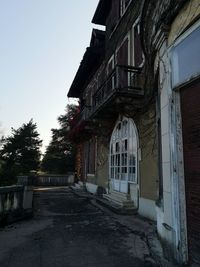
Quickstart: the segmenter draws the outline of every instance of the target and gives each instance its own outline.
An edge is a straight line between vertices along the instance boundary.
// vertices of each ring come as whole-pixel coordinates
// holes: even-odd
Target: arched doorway
[[[111,181],[111,185],[113,190],[125,193],[129,192],[128,191],[128,183],[137,183],[138,169],[138,159],[137,155],[138,149],[138,144],[137,131],[133,120],[125,117],[123,119],[118,121],[113,131],[110,142],[110,146],[109,169],[109,176]]]

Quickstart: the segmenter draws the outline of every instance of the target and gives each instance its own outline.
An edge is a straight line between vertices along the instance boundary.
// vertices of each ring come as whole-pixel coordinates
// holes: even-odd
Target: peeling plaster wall
[[[88,183],[103,187],[107,190],[108,188],[109,168],[108,165],[109,146],[109,143],[105,144],[105,139],[104,142],[102,137],[98,137],[97,139],[96,164],[96,170],[95,175],[87,175],[87,181]]]
[[[158,175],[157,152],[158,154],[157,147],[157,137],[156,126],[155,119],[156,121],[155,107],[156,106],[152,105],[147,112],[140,116],[138,121],[135,123],[138,129],[139,137],[139,145],[141,153],[141,159],[139,162],[139,179],[140,197],[151,200],[156,200],[158,196],[157,195],[157,187]]]
[[[198,18],[200,18],[200,1],[198,0],[192,0],[188,2],[180,12],[178,16],[176,17],[171,26],[171,27],[168,39],[168,45],[170,46],[179,35],[194,21]]]
[[[173,169],[171,158],[172,140],[170,123],[172,116],[171,104],[172,94],[170,86],[170,74],[169,70],[170,62],[167,51],[167,43],[168,42],[164,41],[158,52],[156,59],[155,66],[158,66],[160,75],[160,99],[161,121],[161,132],[162,154],[162,163],[163,189],[163,203],[161,206],[157,206],[157,225],[158,233],[162,239],[164,243],[168,244],[168,253],[173,255],[176,247],[175,234],[176,231],[174,227],[173,214],[173,178],[171,174],[171,170]]]
[[[105,187],[103,188],[108,189],[109,168],[109,163],[108,165],[109,159],[108,160],[109,154],[109,141],[106,142],[108,143],[103,142],[101,137],[98,138],[97,157],[97,164],[96,171],[97,174],[96,179],[96,183],[100,186]]]
[[[182,172],[177,170],[180,168],[181,161],[180,164],[177,159],[180,153],[181,147],[177,148],[180,142],[177,135],[181,130],[177,128],[182,124],[178,121],[177,112],[178,110],[177,101],[179,93],[172,90],[171,85],[170,54],[170,47],[179,36],[195,21],[200,17],[200,2],[197,0],[191,0],[180,10],[177,16],[172,22],[168,36],[164,33],[160,37],[158,49],[154,66],[154,71],[159,67],[160,79],[160,86],[161,129],[162,151],[163,188],[163,206],[157,208],[157,226],[158,232],[164,242],[166,243],[169,250],[178,261],[182,263],[187,262],[188,257],[187,253],[187,238],[185,206],[184,177]]]

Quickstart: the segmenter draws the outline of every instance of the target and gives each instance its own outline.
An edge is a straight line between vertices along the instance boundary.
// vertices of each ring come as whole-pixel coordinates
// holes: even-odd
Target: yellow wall
[[[198,0],[190,0],[184,7],[180,12],[178,16],[176,17],[171,26],[171,29],[169,35],[168,41],[169,47],[179,35],[200,15],[200,1]]]
[[[152,200],[157,200],[157,185],[158,176],[157,149],[157,137],[155,120],[155,116],[154,105],[147,112],[137,116],[136,118],[133,118],[137,128],[139,137],[139,145],[141,152],[141,159],[139,162],[139,177],[140,197],[145,198]],[[109,137],[106,141],[101,139],[101,137],[98,137],[97,155],[96,170],[96,175],[93,177],[88,177],[87,181],[106,188],[108,187],[109,169],[108,163],[109,147]]]
[[[158,191],[157,189],[158,185],[157,181],[158,179],[158,168],[157,145],[157,137],[156,122],[155,124],[156,118],[155,108],[153,105],[147,112],[140,116],[139,121],[135,124],[138,125],[139,139],[139,144],[141,151],[141,159],[139,163],[139,179],[140,193],[140,197],[145,198],[152,200],[156,200]]]
[[[87,177],[87,181],[89,182],[105,188],[109,187],[108,186],[108,161],[109,149],[109,145],[108,141],[106,142],[100,137],[98,137],[97,140],[97,150],[96,169],[96,175],[93,177]]]

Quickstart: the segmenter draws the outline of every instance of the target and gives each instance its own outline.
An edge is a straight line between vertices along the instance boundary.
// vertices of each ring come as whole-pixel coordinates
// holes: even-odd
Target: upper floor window
[[[97,139],[94,138],[90,139],[87,143],[87,174],[95,174],[96,154],[96,140]]]
[[[188,32],[176,42],[172,50],[172,83],[173,87],[174,87],[183,83],[200,74],[200,26],[195,29],[195,30]]]
[[[133,63],[135,67],[141,67],[144,61],[144,57],[142,49],[141,41],[140,36],[140,25],[138,22],[133,28],[133,35],[132,39],[133,45],[132,44],[133,54]]]
[[[122,16],[125,12],[128,6],[131,1],[132,0],[120,0],[120,16]]]

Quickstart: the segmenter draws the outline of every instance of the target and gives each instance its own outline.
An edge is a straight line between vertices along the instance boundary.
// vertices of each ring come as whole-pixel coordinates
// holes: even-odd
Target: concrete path
[[[131,267],[156,266],[150,254],[149,248],[140,232],[133,232],[130,228],[125,226],[118,220],[96,206],[91,204],[89,200],[84,198],[75,196],[69,188],[46,188],[36,190],[34,196],[34,206],[35,214],[33,219],[16,223],[0,230],[0,267],[99,267]]]

